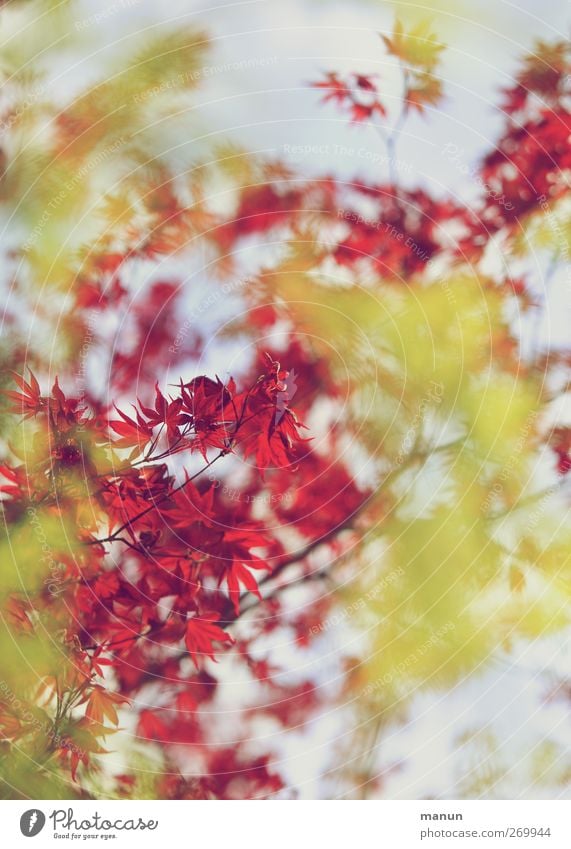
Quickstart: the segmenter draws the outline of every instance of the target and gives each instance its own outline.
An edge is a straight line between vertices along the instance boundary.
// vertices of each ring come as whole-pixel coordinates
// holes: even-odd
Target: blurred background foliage
[[[358,730],[336,741],[335,765],[317,765],[337,795],[383,795],[384,737],[404,722],[420,694],[449,691],[518,657],[526,643],[542,643],[549,658],[553,641],[569,638],[569,553],[568,494],[549,447],[568,388],[568,353],[535,348],[525,357],[518,305],[497,254],[536,275],[539,263],[551,273],[569,258],[570,218],[569,193],[533,207],[474,260],[442,251],[432,268],[424,267],[399,286],[376,267],[340,269],[331,264],[341,198],[328,192],[327,178],[304,181],[286,161],[251,155],[234,139],[212,138],[195,108],[212,44],[200,23],[137,30],[108,47],[89,18],[79,18],[75,2],[9,3],[3,8],[1,186],[7,256],[5,332],[1,356],[7,368],[75,375],[88,328],[86,291],[96,278],[108,285],[119,266],[130,311],[147,270],[177,256],[190,269],[209,269],[196,284],[203,294],[236,278],[249,280],[239,288],[240,310],[222,320],[221,346],[291,338],[302,338],[310,364],[325,361],[337,391],[308,426],[324,452],[328,430],[344,430],[349,461],[368,496],[341,530],[354,534],[350,549],[329,563],[334,605],[320,627],[312,652],[328,656],[333,646],[344,672],[337,703],[346,728]],[[9,616],[29,622],[26,606],[12,607],[13,592],[32,598],[42,593],[55,567],[65,579],[67,558],[79,557],[72,525],[89,494],[68,480],[75,504],[66,517],[45,512],[10,517],[10,528],[0,542],[2,696],[9,705],[17,698],[30,714],[28,734],[0,747],[5,791],[35,798],[71,798],[84,792],[61,777],[54,758],[53,736],[67,734],[59,705],[39,708],[38,690],[68,663],[71,678],[75,664],[59,636],[73,629],[63,591],[51,599],[29,633],[15,642]],[[469,728],[458,741],[449,783],[458,797],[519,793],[497,731],[487,726]],[[567,792],[570,778],[558,739],[529,738],[528,792]],[[89,375],[113,368],[108,350],[123,330],[104,316],[90,329]],[[3,418],[3,455],[34,464],[42,449],[25,426]],[[145,799],[161,792],[145,772],[161,755],[127,746],[136,780],[132,797]],[[236,219],[273,214],[271,231],[231,230]],[[269,329],[249,317],[270,304],[277,321]],[[91,777],[93,795],[112,795],[104,771]],[[304,183],[280,217],[280,201]],[[84,51],[92,61],[73,69]]]

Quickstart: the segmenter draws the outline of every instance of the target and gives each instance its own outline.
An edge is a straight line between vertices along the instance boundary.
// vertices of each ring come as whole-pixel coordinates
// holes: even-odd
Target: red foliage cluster
[[[350,74],[344,81],[336,72],[327,72],[324,80],[313,83],[313,87],[327,91],[323,98],[323,104],[331,101],[348,112],[352,122],[357,123],[369,120],[377,115],[383,117],[387,114],[386,110],[380,99],[380,95],[377,86],[373,81],[377,75]]]
[[[449,247],[446,242],[444,225],[448,226],[456,219],[460,224],[466,220],[466,210],[451,200],[437,200],[421,189],[410,191],[400,190],[397,196],[391,187],[384,185],[365,185],[360,181],[353,184],[342,213],[342,218],[347,224],[348,234],[334,247],[333,256],[338,264],[351,267],[362,261],[371,261],[381,274],[388,279],[410,280],[411,275],[419,273],[442,252]],[[364,199],[375,207],[375,212],[364,215],[359,210]]]
[[[129,414],[117,407],[94,414],[78,399],[64,395],[57,378],[49,395],[43,394],[36,376],[14,377],[19,389],[6,391],[11,411],[36,420],[35,453],[41,462],[2,466],[7,511],[43,510],[54,516],[73,518],[80,547],[75,556],[60,554],[65,564],[55,595],[43,590],[43,612],[60,622],[75,669],[73,680],[56,684],[76,692],[75,706],[86,705],[85,714],[59,742],[58,753],[68,761],[75,780],[79,764],[90,764],[90,755],[104,752],[97,738],[110,733],[117,720],[116,706],[131,700],[158,675],[164,681],[165,706],[143,709],[138,722],[141,736],[174,746],[201,740],[206,732],[199,715],[215,694],[217,683],[202,667],[236,642],[228,627],[241,617],[245,598],[263,603],[258,573],[277,576],[288,564],[303,560],[304,549],[290,555],[277,529],[290,527],[310,548],[345,518],[344,509],[329,510],[327,522],[317,517],[318,507],[307,476],[308,469],[323,481],[341,480],[356,509],[362,497],[348,475],[312,451],[289,401],[297,387],[272,354],[264,354],[263,365],[241,391],[234,382],[201,376],[186,381],[181,379],[166,396],[156,383],[152,407],[138,400]],[[211,778],[183,790],[165,786],[160,792],[223,797],[245,782],[265,794],[282,785],[264,761],[228,763],[229,749],[212,749],[201,769]],[[273,670],[249,653],[259,633],[269,633],[280,620],[280,603],[272,598],[251,639],[241,641],[237,653],[257,682],[277,693]],[[283,723],[316,700],[307,686],[279,684],[279,698],[266,699],[256,711],[273,714]],[[231,489],[205,472],[224,457],[242,460],[250,481],[234,498]],[[30,630],[30,605],[15,595],[10,603],[16,629]],[[112,667],[119,683],[119,694],[107,691],[101,683],[102,664]],[[265,522],[255,515],[262,486],[272,490]],[[186,459],[201,462],[197,471],[170,471],[169,463]],[[297,493],[285,509],[279,491],[291,488]],[[197,674],[184,671],[185,658],[190,658]],[[304,355],[299,346],[293,352],[299,365]],[[311,403],[311,388],[302,404],[307,411]],[[302,477],[299,465],[311,457]],[[224,763],[226,779],[216,774]]]
[[[505,89],[503,109],[506,119],[505,129],[495,148],[484,158],[481,168],[481,179],[486,192],[475,212],[469,240],[479,253],[491,235],[503,230],[513,232],[521,228],[528,216],[538,210],[552,212],[553,206],[568,190],[566,175],[571,165],[571,149],[569,143],[571,124],[566,104],[571,92],[571,52],[568,41],[549,44],[539,41],[534,51],[525,59],[513,85]]]

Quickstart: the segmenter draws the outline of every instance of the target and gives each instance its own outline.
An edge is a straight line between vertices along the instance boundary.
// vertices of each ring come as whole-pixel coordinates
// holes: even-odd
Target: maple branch
[[[89,644],[90,645],[82,646],[83,651],[91,650],[102,649],[104,652],[122,644],[139,639],[159,630],[166,625],[166,622],[161,622],[149,627],[147,631],[131,635],[131,636],[107,643],[106,642]]]
[[[164,429],[164,421],[160,426],[156,435],[152,441],[150,446],[147,451],[145,457],[144,455],[143,461],[148,462],[152,459],[152,454]]]
[[[440,446],[421,452],[415,452],[410,454],[406,461],[390,471],[376,489],[370,493],[344,522],[331,529],[324,535],[314,540],[279,564],[275,569],[259,582],[260,587],[269,583],[291,565],[301,562],[320,546],[328,543],[339,534],[345,530],[352,529],[355,521],[365,510],[369,504],[390,487],[400,475],[418,461],[422,462],[435,454],[452,449],[464,441],[464,436]],[[260,599],[254,598],[249,605],[241,610],[239,615],[233,621],[243,614],[251,610],[270,597],[272,593],[297,583],[292,581],[271,590],[269,594]],[[321,577],[326,577],[322,569],[315,574]],[[301,576],[300,582],[307,580],[310,576]]]
[[[401,97],[401,109],[395,122],[389,132],[385,132],[385,128],[374,121],[373,125],[384,142],[387,152],[389,179],[394,190],[394,197],[395,201],[400,208],[400,199],[398,195],[398,179],[395,166],[396,145],[405,122],[408,115],[408,103],[407,98],[409,86],[409,72],[400,60],[399,64],[401,68],[403,80],[403,89]]]
[[[85,543],[87,545],[93,545],[111,542],[118,541],[118,535],[125,529],[131,530],[131,526],[140,519],[155,509],[157,505],[170,498],[200,476],[219,459],[229,453],[229,449],[222,449],[212,460],[207,463],[197,472],[185,480],[178,486],[164,494],[143,510],[131,518],[117,529],[109,536],[105,538],[90,540]]]

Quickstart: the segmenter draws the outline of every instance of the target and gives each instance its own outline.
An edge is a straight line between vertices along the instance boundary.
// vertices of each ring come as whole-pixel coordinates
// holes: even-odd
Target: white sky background
[[[68,57],[50,71],[59,77],[58,88],[66,98],[92,78],[99,78],[109,56],[125,51],[147,26],[149,33],[193,20],[213,37],[212,69],[193,98],[192,123],[210,134],[208,141],[234,139],[249,149],[288,158],[287,145],[317,145],[323,150],[294,157],[298,168],[308,176],[332,172],[343,179],[362,176],[373,182],[387,179],[386,165],[374,166],[371,159],[385,154],[382,142],[373,129],[351,125],[332,105],[317,106],[320,94],[306,85],[326,70],[378,73],[387,86],[387,102],[398,92],[391,62],[387,58],[377,32],[391,33],[396,6],[400,15],[430,5],[436,34],[450,45],[444,57],[445,103],[437,112],[409,120],[402,133],[397,154],[407,167],[401,171],[405,185],[422,185],[434,193],[452,192],[468,202],[480,193],[476,184],[448,162],[441,152],[449,141],[465,151],[461,160],[471,167],[493,145],[503,121],[496,107],[499,87],[509,85],[519,57],[529,49],[536,37],[548,39],[568,36],[571,16],[567,0],[525,0],[516,4],[493,0],[469,0],[397,3],[348,0],[248,0],[240,3],[137,0],[86,1],[78,6],[86,19],[107,9],[108,17],[84,31],[105,48],[96,56],[86,57],[71,71]],[[521,771],[503,784],[506,795],[522,793],[530,744],[549,737],[564,742],[562,705],[542,706],[538,697],[546,691],[543,670],[569,670],[569,656],[561,646],[548,642],[523,650],[517,663],[493,668],[445,694],[418,696],[404,726],[389,734],[380,757],[384,766],[404,758],[404,767],[385,780],[386,797],[415,798],[427,794],[455,798],[462,767],[453,742],[460,732],[496,721],[506,763]],[[319,792],[316,782],[330,741],[338,732],[339,717],[313,725],[310,735],[292,735],[283,748],[291,778],[302,785],[309,799]],[[569,339],[569,295],[560,277],[555,283],[550,318],[544,325],[544,338],[554,345]],[[165,143],[181,144],[180,126],[174,122],[165,127]],[[244,60],[260,61],[257,67],[214,70]],[[336,151],[334,145],[356,149],[353,155]],[[197,150],[192,135],[188,139],[188,154]],[[197,288],[196,299],[204,297],[205,289]],[[218,316],[214,312],[209,317],[215,325]]]
[[[88,20],[96,9],[109,11],[109,17],[95,26],[110,37],[109,47],[124,50],[128,43],[122,35],[157,32],[161,22],[167,27],[193,22],[206,27],[213,39],[211,75],[206,76],[196,99],[204,105],[200,112],[210,130],[239,139],[251,149],[282,154],[286,145],[324,144],[362,147],[383,154],[382,142],[371,129],[348,126],[347,120],[331,107],[315,109],[319,93],[307,88],[306,83],[317,78],[321,69],[377,73],[387,81],[387,100],[396,95],[392,61],[387,57],[377,32],[391,33],[395,11],[403,16],[430,4],[436,33],[447,45],[442,74],[447,94],[446,103],[427,119],[416,117],[408,122],[399,144],[400,156],[414,167],[414,180],[430,187],[465,192],[469,187],[459,174],[456,181],[439,153],[448,140],[465,149],[468,163],[493,144],[502,118],[495,108],[497,88],[510,83],[518,58],[530,48],[536,36],[547,39],[568,36],[571,17],[567,0],[528,0],[515,4],[494,0],[435,0],[431,3],[377,2],[350,0],[243,0],[239,2],[200,3],[177,0],[165,4],[133,0],[94,4],[88,0],[79,5]],[[337,174],[352,176],[360,169],[371,179],[385,175],[372,173],[366,162],[332,153],[307,155],[307,170],[334,168]],[[224,70],[222,66],[247,60],[267,63],[258,67]],[[450,14],[434,11],[449,8]]]
[[[435,195],[449,193],[468,203],[482,194],[477,182],[466,175],[462,167],[474,168],[480,156],[492,148],[504,121],[498,106],[500,88],[509,84],[521,58],[537,38],[550,39],[568,36],[571,17],[567,0],[508,2],[501,0],[420,0],[416,3],[363,0],[249,0],[209,3],[175,0],[164,4],[146,0],[114,0],[95,4],[87,0],[78,6],[79,32],[98,42],[98,53],[90,58],[88,49],[78,66],[68,71],[63,60],[58,87],[66,97],[92,76],[97,79],[110,57],[128,52],[135,38],[192,22],[207,29],[213,41],[210,61],[189,111],[157,128],[164,150],[170,148],[181,163],[206,146],[230,137],[250,150],[291,160],[302,174],[315,175],[332,172],[340,178],[362,177],[380,182],[387,178],[384,144],[373,127],[352,126],[333,104],[318,105],[321,93],[307,86],[325,69],[379,74],[387,105],[397,107],[400,88],[394,61],[387,57],[378,33],[390,34],[396,12],[404,19],[427,9],[439,38],[448,44],[441,69],[447,97],[441,107],[409,118],[400,136],[397,152],[401,181],[408,186],[422,185]],[[551,281],[550,303],[541,325],[541,336],[555,347],[568,341],[569,311],[568,283],[561,274]],[[531,280],[538,294],[543,292],[545,265],[542,257],[535,257]],[[443,152],[446,144],[456,144],[461,154],[454,164]],[[293,146],[314,146],[314,151],[290,153]],[[108,16],[97,23],[90,23],[96,11]],[[234,67],[241,62],[257,63],[254,67]]]

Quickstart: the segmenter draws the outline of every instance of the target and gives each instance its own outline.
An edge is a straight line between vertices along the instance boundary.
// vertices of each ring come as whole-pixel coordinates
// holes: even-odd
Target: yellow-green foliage
[[[146,179],[169,153],[161,138],[167,132],[169,113],[177,112],[176,97],[198,86],[209,40],[202,31],[190,26],[127,38],[116,53],[94,40],[98,27],[86,26],[73,16],[65,3],[61,9],[46,8],[42,14],[33,14],[23,6],[5,13],[8,25],[20,30],[20,40],[10,40],[2,68],[16,102],[5,120],[8,137],[9,160],[2,181],[2,199],[13,204],[13,225],[17,226],[33,286],[67,290],[81,269],[79,260],[85,244],[93,245],[112,230],[115,250],[122,246],[126,226],[139,216],[138,224],[144,223]],[[30,45],[36,44],[36,56],[52,44],[52,50],[77,46],[77,38],[84,39],[91,52],[105,51],[105,75],[97,78],[74,99],[56,105],[48,94],[55,89],[42,73],[42,62],[35,61],[33,79],[26,70]],[[110,218],[113,197],[120,195],[128,201],[128,213],[121,222]],[[27,38],[21,37],[24,26]],[[41,36],[41,49],[36,43]]]
[[[373,499],[363,521],[368,533],[358,556],[359,576],[344,599],[355,613],[350,622],[367,638],[363,698],[381,699],[388,712],[419,689],[452,684],[464,676],[484,669],[496,651],[508,648],[518,636],[532,639],[558,630],[569,623],[569,593],[562,594],[562,537],[549,539],[539,552],[520,551],[518,539],[525,536],[526,498],[532,488],[543,399],[541,382],[517,367],[517,358],[504,356],[509,333],[505,323],[503,295],[484,278],[458,269],[436,282],[412,281],[410,286],[332,284],[325,274],[299,272],[289,257],[263,281],[283,298],[283,310],[297,328],[312,334],[314,348],[330,362],[350,395],[342,413],[352,422],[356,440],[366,447],[378,470],[378,500]],[[561,520],[561,510],[554,504],[548,509]]]

